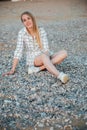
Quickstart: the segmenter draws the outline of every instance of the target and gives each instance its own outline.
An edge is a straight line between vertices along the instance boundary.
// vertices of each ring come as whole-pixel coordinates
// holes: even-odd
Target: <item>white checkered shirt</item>
[[[49,52],[48,40],[47,39],[46,33],[44,29],[45,28],[40,27],[39,29],[41,40],[43,45],[43,49],[42,51],[36,42],[36,40],[37,39],[33,38],[32,37],[27,31],[25,27],[19,31],[18,35],[17,46],[14,54],[14,58],[18,58],[20,60],[21,59],[24,47],[26,48],[26,64],[29,66],[34,66],[34,60],[36,56],[40,55],[40,54],[45,52],[48,51]]]

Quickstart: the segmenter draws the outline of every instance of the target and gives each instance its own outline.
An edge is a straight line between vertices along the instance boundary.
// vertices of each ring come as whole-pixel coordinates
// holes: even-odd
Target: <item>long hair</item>
[[[27,12],[23,12],[21,15],[21,20],[23,23],[22,17],[23,15],[27,15],[31,17],[33,24],[33,31],[35,34],[37,42],[40,48],[42,49],[42,43],[40,37],[38,26],[37,26],[35,18],[30,12],[26,11]]]

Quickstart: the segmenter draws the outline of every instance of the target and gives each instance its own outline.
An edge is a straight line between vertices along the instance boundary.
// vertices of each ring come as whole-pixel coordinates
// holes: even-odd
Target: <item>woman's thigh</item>
[[[50,59],[53,64],[60,63],[61,63],[62,60],[66,57],[67,57],[67,52],[64,50],[62,50],[56,53],[51,56],[50,55]],[[42,66],[43,64],[43,55],[46,56],[45,54],[40,54],[42,55],[37,56],[34,61],[34,65],[37,66]]]
[[[60,64],[67,56],[67,52],[65,50],[61,50],[63,51],[60,51],[56,53],[51,56],[51,60],[53,64]]]
[[[52,59],[56,57],[59,57],[64,55],[66,57],[67,56],[67,52],[65,50],[61,50],[61,51],[54,53],[51,57]]]
[[[61,57],[67,57],[67,52],[65,50],[61,50],[61,51],[54,53],[51,57],[51,59],[53,59]]]

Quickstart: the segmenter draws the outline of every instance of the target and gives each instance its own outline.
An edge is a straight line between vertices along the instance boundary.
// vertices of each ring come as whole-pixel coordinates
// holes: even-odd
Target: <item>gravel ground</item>
[[[45,30],[47,31],[49,42],[50,49],[56,51],[63,49],[66,49],[68,52],[68,56],[66,60],[61,64],[56,66],[59,70],[69,74],[70,78],[69,82],[67,84],[63,84],[53,76],[47,71],[43,71],[36,74],[28,75],[25,63],[25,54],[19,63],[16,73],[14,75],[2,77],[2,74],[10,70],[12,63],[13,56],[16,45],[17,34],[22,26],[18,20],[18,16],[22,10],[25,10],[24,5],[26,5],[26,9],[28,8],[27,4],[35,4],[35,2],[30,3],[30,1],[26,1],[28,2],[14,3],[6,2],[6,4],[3,2],[0,3],[0,18],[1,16],[0,23],[0,130],[87,130],[87,17],[77,17],[78,11],[70,17],[68,17],[64,21],[62,15],[61,18],[56,16],[55,17],[46,15],[45,17],[43,12],[42,14],[42,18],[40,12],[36,12],[38,21],[40,20],[39,24],[44,26]],[[36,6],[38,6],[43,3],[39,1]],[[30,6],[33,12],[37,10],[33,10],[34,7]],[[18,8],[18,4],[22,4],[20,8]]]

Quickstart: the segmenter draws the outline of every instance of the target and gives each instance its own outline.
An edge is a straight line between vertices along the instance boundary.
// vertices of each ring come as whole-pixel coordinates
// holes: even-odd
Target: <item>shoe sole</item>
[[[69,79],[69,78],[66,74],[63,78],[63,82],[62,80],[63,83],[67,83]]]

